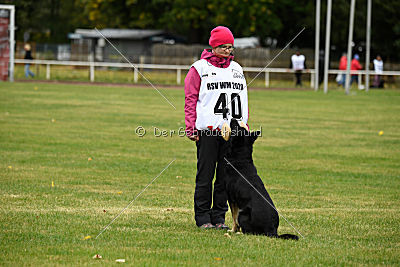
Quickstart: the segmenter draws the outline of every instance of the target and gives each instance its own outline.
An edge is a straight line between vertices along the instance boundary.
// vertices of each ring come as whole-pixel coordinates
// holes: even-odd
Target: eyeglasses
[[[225,50],[232,50],[232,51],[236,48],[233,46],[224,45],[220,45],[217,47]]]

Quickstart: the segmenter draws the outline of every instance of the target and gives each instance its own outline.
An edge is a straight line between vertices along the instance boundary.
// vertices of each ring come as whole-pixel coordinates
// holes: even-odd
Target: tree
[[[315,32],[315,1],[303,0],[231,0],[227,2],[223,0],[107,0],[73,0],[69,1],[55,0],[4,0],[8,4],[16,4],[16,10],[17,40],[23,40],[24,32],[30,32],[32,41],[52,43],[68,42],[67,34],[77,28],[121,28],[162,29],[185,37],[189,43],[198,43],[207,44],[211,29],[218,25],[223,25],[229,27],[236,37],[258,36],[262,42],[267,37],[272,37],[278,39],[278,46],[282,47],[288,42],[305,26],[306,30],[293,42],[292,46],[313,48]],[[400,1],[373,0],[372,17],[372,54],[380,53],[393,60],[400,60],[400,20],[396,17],[400,8]],[[345,51],[347,46],[348,26],[350,4],[348,0],[336,0],[333,2],[331,44],[337,48],[333,54]],[[365,41],[366,1],[357,1],[355,18],[354,37],[355,43],[360,44]],[[321,45],[324,41],[326,1],[321,1]]]

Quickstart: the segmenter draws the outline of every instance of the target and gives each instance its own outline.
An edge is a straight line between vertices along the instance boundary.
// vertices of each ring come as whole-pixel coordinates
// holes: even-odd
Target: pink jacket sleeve
[[[196,131],[195,126],[197,116],[196,111],[197,101],[198,101],[201,82],[200,76],[195,68],[191,67],[185,79],[185,85],[184,89],[185,91],[185,116],[186,132],[187,136],[197,135]]]

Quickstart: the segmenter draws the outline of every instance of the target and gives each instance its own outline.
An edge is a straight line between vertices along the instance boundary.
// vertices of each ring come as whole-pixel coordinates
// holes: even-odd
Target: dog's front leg
[[[231,232],[238,232],[240,231],[240,227],[238,222],[239,208],[236,203],[230,203],[230,207],[232,215],[233,222],[233,226]]]

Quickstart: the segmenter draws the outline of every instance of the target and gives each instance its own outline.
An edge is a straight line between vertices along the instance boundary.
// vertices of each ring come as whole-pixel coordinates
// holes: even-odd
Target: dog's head
[[[260,134],[260,132],[256,131],[250,132],[245,125],[241,126],[237,120],[231,120],[231,136],[229,140],[229,146],[230,148],[228,153],[228,157],[238,159],[252,159],[253,144]]]

